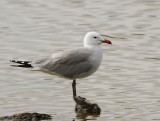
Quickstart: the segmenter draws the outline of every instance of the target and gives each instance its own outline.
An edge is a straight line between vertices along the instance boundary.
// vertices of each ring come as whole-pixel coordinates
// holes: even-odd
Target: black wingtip
[[[15,60],[10,60],[10,62],[15,62]]]
[[[31,68],[32,66],[20,65],[11,65],[9,66],[18,67],[22,67],[27,68]]]
[[[16,67],[20,67],[31,68],[32,67],[31,62],[32,61],[20,61],[14,60],[10,60],[10,62],[13,62],[21,65],[10,65]]]

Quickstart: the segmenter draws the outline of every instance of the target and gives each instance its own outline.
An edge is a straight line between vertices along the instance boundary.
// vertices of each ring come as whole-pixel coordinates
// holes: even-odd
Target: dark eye
[[[96,36],[93,38],[98,38]]]

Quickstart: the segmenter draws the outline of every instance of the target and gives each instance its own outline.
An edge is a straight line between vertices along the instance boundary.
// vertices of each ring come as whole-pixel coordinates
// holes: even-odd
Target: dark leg
[[[73,80],[72,86],[73,92],[73,98],[75,99],[76,96],[77,98],[76,89],[76,80]]]
[[[72,86],[73,94],[73,98],[76,104],[75,108],[75,112],[78,113],[76,114],[81,116],[88,115],[100,115],[101,110],[99,106],[97,105],[99,104],[93,103],[92,103],[85,98],[78,96],[77,98],[76,89],[76,80],[73,80]]]

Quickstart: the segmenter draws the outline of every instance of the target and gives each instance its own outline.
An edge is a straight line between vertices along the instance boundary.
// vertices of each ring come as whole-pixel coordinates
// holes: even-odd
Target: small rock
[[[8,116],[0,117],[0,120],[3,121],[37,121],[44,120],[48,120],[52,119],[51,116],[51,115],[46,114],[32,113],[18,113],[11,116]]]
[[[99,108],[98,104],[90,102],[90,101],[85,98],[78,96],[79,97],[74,97],[75,103],[76,101],[75,112],[79,115],[100,115],[101,111],[100,106]]]

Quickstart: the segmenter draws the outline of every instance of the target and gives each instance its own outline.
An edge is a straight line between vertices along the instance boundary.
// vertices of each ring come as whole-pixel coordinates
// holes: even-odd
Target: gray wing
[[[51,56],[44,57],[40,59],[38,59],[32,62],[32,64],[35,68],[36,67],[40,68],[40,70],[48,71],[49,72],[53,72],[53,73],[58,75],[61,76],[68,78],[73,78],[77,76],[82,75],[88,72],[92,69],[92,66],[90,62],[89,63],[89,58],[91,54],[91,51],[89,49],[85,48],[80,48],[82,49],[70,50],[64,51],[59,53],[53,54],[51,58]]]

